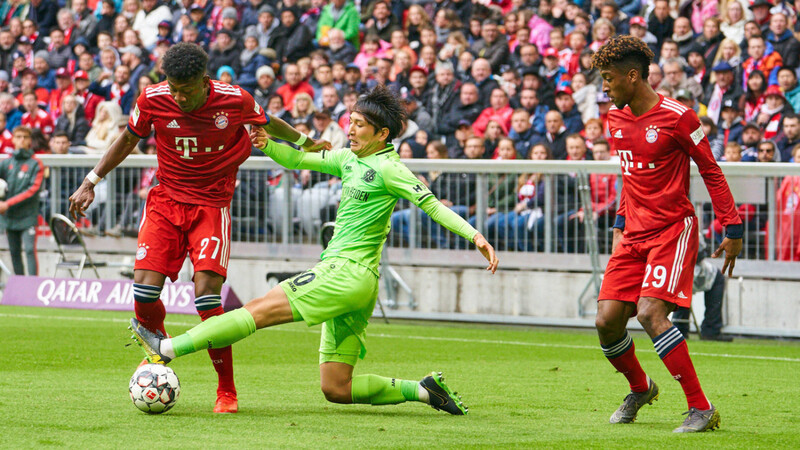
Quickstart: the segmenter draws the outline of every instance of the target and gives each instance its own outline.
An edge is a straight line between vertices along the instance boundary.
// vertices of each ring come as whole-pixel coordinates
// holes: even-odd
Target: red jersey
[[[13,134],[7,129],[4,129],[0,134],[0,155],[5,154],[9,155],[13,154],[15,149],[12,138],[13,138]]]
[[[21,125],[33,128],[37,128],[41,130],[43,134],[47,137],[54,131],[54,124],[53,120],[48,113],[41,109],[37,109],[36,113],[33,115],[29,112],[24,113],[21,119]]]
[[[217,207],[229,206],[233,195],[238,168],[250,155],[252,145],[245,124],[266,125],[269,120],[263,109],[256,103],[251,95],[238,87],[212,80],[208,100],[199,109],[189,112],[182,112],[171,95],[166,81],[147,87],[140,96],[129,118],[128,128],[131,133],[141,138],[148,137],[152,126],[155,130],[158,166],[157,176],[161,185],[172,199],[179,202]]]
[[[690,173],[690,158],[696,163],[711,197],[715,214],[725,226],[743,223],[737,213],[733,198],[724,176],[714,158],[700,122],[695,112],[673,99],[659,95],[660,101],[650,110],[639,117],[635,117],[628,106],[621,110],[612,105],[609,115],[609,130],[612,136],[612,145],[620,159],[623,181],[621,199],[617,214],[626,218],[624,233],[627,239],[634,242],[648,240],[658,235],[668,227],[695,213],[693,206],[689,199]]]

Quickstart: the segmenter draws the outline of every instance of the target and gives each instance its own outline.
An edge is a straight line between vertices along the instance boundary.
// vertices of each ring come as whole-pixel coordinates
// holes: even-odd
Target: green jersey
[[[288,146],[270,140],[262,151],[280,164],[290,169],[308,169],[327,173],[342,178],[341,199],[337,214],[334,236],[320,258],[343,257],[364,265],[377,274],[383,246],[390,229],[390,218],[398,199],[402,197],[424,210],[431,218],[453,232],[471,241],[478,232],[467,222],[436,199],[433,193],[399,160],[399,156],[391,145],[380,151],[369,156],[359,158],[349,148],[315,153],[300,152]]]

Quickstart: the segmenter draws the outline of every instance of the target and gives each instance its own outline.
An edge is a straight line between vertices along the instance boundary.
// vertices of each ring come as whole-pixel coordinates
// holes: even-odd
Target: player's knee
[[[328,382],[323,382],[321,385],[321,389],[327,401],[334,403],[352,403],[351,393],[347,386],[337,384]]]
[[[602,333],[608,333],[615,330],[613,321],[609,320],[607,317],[601,315],[597,315],[595,321],[595,325],[597,330]]]

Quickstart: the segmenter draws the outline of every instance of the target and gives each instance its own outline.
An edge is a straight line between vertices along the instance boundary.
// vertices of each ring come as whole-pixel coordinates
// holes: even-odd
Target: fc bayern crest
[[[658,131],[660,131],[656,126],[652,125],[649,125],[645,130],[645,138],[647,142],[652,144],[653,143],[657,141],[658,137]]]
[[[142,246],[143,247],[139,247],[136,254],[136,258],[137,260],[141,260],[145,258],[147,254],[147,250],[146,247]]]
[[[215,114],[214,113],[214,118],[215,126],[219,129],[224,129],[228,126],[229,122],[227,115],[227,113],[223,112],[219,112]]]

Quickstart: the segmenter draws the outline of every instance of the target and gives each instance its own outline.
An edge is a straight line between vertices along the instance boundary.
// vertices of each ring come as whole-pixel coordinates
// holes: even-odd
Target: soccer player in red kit
[[[149,330],[166,334],[164,327],[165,309],[159,298],[166,278],[176,279],[187,253],[194,265],[195,306],[202,319],[223,314],[220,291],[227,274],[230,251],[231,218],[229,209],[235,185],[238,168],[250,155],[251,143],[266,132],[276,137],[302,145],[307,150],[316,150],[330,144],[310,140],[279,119],[268,116],[247,92],[236,86],[210,80],[206,72],[208,57],[200,46],[179,42],[165,53],[162,66],[168,81],[147,87],[131,112],[127,128],[116,140],[70,199],[70,213],[81,216],[94,199],[94,185],[128,156],[139,141],[155,130],[158,164],[157,174],[160,184],[149,192],[140,224],[134,274],[135,317]],[[238,412],[238,403],[233,377],[231,347],[208,350],[219,380],[214,412],[227,413]],[[265,128],[248,133],[245,124]]]
[[[699,237],[697,219],[689,198],[690,158],[696,162],[711,197],[715,214],[726,228],[726,237],[712,256],[726,254],[723,270],[731,274],[742,245],[743,227],[726,181],[713,156],[697,115],[677,101],[656,93],[647,82],[649,65],[653,57],[652,51],[640,40],[631,36],[618,36],[599,49],[592,59],[603,79],[603,90],[614,104],[609,113],[609,129],[613,146],[620,157],[623,185],[614,231],[613,252],[607,266],[599,296],[596,324],[603,352],[613,366],[628,379],[631,392],[610,419],[610,423],[629,423],[635,420],[638,410],[658,397],[658,387],[644,372],[635,355],[634,344],[626,329],[627,320],[635,314],[652,341],[658,354],[671,374],[680,384],[686,396],[689,410],[683,424],[674,432],[700,432],[719,427],[720,414],[703,393],[683,336],[667,317],[677,307],[690,307],[693,277]]]

